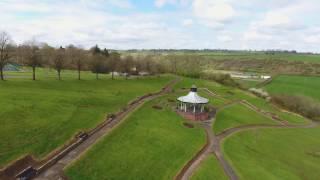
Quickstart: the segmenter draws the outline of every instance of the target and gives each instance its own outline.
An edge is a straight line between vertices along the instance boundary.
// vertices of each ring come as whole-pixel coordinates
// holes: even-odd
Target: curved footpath
[[[217,135],[215,135],[212,129],[213,124],[215,119],[214,118],[206,122],[201,122],[200,125],[205,129],[207,136],[207,142],[205,146],[182,168],[175,178],[177,180],[188,180],[199,166],[202,161],[209,156],[212,152],[216,157],[227,176],[232,180],[237,180],[239,179],[233,168],[225,158],[221,150],[220,143],[226,138],[238,132],[252,129],[273,128],[312,128],[316,127],[320,125],[320,123],[312,121],[308,124],[304,125],[289,125],[285,123],[277,117],[272,114],[262,110],[246,101],[235,101],[230,104],[239,103],[244,105],[262,115],[267,117],[271,120],[275,121],[279,123],[278,125],[262,125],[264,124],[258,125],[254,124],[250,125],[245,125],[228,129],[224,131]],[[212,96],[219,96],[207,89],[203,88]],[[229,104],[225,105],[229,107]]]
[[[67,153],[58,161],[52,164],[47,168],[39,173],[35,178],[39,180],[60,180],[67,179],[63,171],[66,166],[70,164],[82,155],[100,139],[111,131],[114,127],[118,125],[132,112],[138,108],[145,102],[166,94],[171,92],[172,88],[176,83],[180,81],[179,77],[171,82],[158,93],[153,94],[149,96],[145,96],[142,98],[130,104],[120,115],[115,117],[111,122],[107,123],[100,129],[96,131],[85,140],[79,145],[72,150]]]

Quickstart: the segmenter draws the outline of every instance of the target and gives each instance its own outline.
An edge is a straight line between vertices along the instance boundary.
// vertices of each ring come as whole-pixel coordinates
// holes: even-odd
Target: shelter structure
[[[181,115],[187,119],[196,121],[200,121],[207,120],[209,115],[209,114],[205,107],[208,104],[209,100],[205,98],[198,95],[197,90],[197,88],[194,84],[191,88],[189,93],[185,96],[184,96],[177,98],[178,103],[177,112]]]

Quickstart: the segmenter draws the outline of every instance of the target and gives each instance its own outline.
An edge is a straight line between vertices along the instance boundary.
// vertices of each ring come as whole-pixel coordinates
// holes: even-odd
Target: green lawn
[[[223,169],[219,163],[214,155],[213,154],[209,156],[202,162],[201,163],[197,170],[195,171],[191,178],[191,180],[228,180],[228,178],[226,174],[224,173]]]
[[[214,131],[216,135],[227,129],[243,125],[254,124],[276,124],[274,121],[266,117],[261,115],[245,106],[241,104],[235,104],[230,106],[229,106],[217,112],[216,119],[213,125],[213,131]]]
[[[299,76],[281,75],[275,78],[272,82],[265,87],[268,92],[272,94],[275,93],[296,94],[301,94],[316,99],[320,101],[320,95],[319,91],[320,87],[320,77]]]
[[[110,80],[109,75],[100,80],[94,80],[95,76],[89,72],[84,73],[84,80],[79,81],[75,79],[76,73],[70,71],[70,75],[64,74],[64,81],[58,81],[53,78],[47,78],[43,76],[46,72],[40,73],[42,80],[33,81],[26,79],[10,79],[4,82],[0,82],[0,148],[0,167],[4,166],[8,163],[20,157],[29,153],[33,154],[36,158],[41,158],[68,141],[74,135],[81,130],[92,128],[104,120],[107,113],[115,113],[136,97],[150,92],[154,92],[159,90],[173,78],[172,76],[155,77],[124,80],[125,79]]]
[[[235,168],[241,179],[250,180],[254,180],[258,177],[262,180],[269,180],[276,179],[287,180],[302,179],[315,180],[319,179],[320,161],[320,128],[306,129],[265,129],[246,131],[235,134],[224,141],[222,146],[224,153]]]
[[[86,153],[83,157],[70,167],[66,171],[69,178],[78,180],[83,179],[151,179],[173,179],[182,167],[186,163],[200,150],[205,143],[205,133],[203,129],[195,128],[188,128],[182,125],[183,121],[182,117],[178,116],[170,107],[176,103],[169,103],[166,96],[161,98],[150,101],[145,104],[139,109],[133,113],[121,124]],[[155,105],[163,107],[163,110],[158,110],[151,107]],[[173,95],[171,98],[177,97]]]

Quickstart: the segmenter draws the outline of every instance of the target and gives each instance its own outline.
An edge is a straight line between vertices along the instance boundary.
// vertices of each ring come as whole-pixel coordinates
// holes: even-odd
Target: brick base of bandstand
[[[207,112],[198,113],[186,112],[178,110],[176,112],[183,117],[188,120],[195,121],[204,121],[209,119],[209,113]]]

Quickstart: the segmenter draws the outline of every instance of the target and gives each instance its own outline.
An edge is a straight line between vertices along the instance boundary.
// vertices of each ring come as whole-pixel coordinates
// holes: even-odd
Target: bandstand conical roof
[[[191,90],[188,95],[179,97],[178,99],[177,97],[177,100],[185,103],[200,104],[205,104],[209,102],[209,100],[198,95],[197,92],[197,87],[193,85],[191,89]]]

